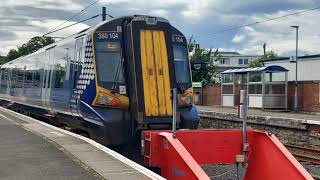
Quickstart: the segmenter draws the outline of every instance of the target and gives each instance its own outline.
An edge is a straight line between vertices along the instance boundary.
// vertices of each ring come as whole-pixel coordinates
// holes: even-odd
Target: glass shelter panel
[[[223,76],[223,81],[222,79],[223,83],[233,83],[233,74],[223,74],[222,78]]]
[[[261,72],[250,72],[249,75],[249,82],[261,82],[262,78],[260,77],[262,76]]]
[[[233,92],[233,84],[229,85],[223,85],[223,90],[222,94],[231,94],[232,96]]]
[[[262,84],[249,84],[249,93],[247,94],[262,94]]]
[[[287,93],[284,91],[286,90],[285,88],[285,84],[266,84],[265,87],[265,94],[283,94]]]

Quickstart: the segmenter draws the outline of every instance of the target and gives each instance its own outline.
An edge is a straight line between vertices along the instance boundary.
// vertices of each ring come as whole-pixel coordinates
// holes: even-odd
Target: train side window
[[[10,80],[11,88],[15,88],[16,86],[16,76],[17,72],[16,74],[16,69],[12,69],[11,72],[11,79]]]
[[[25,73],[24,84],[24,88],[31,88],[32,86],[32,80],[33,72],[29,70],[26,70]]]
[[[75,45],[74,58],[74,62],[72,62],[73,70],[73,89],[76,89],[76,84],[78,77],[77,78],[78,72],[78,68],[80,67],[78,67],[81,62],[82,58],[82,51],[83,41],[83,37],[82,37],[78,39],[77,38]]]
[[[77,62],[81,62],[82,54],[83,39],[82,37],[76,40],[75,49],[74,54],[75,52],[75,58],[73,59]]]
[[[77,65],[74,65],[74,70],[73,68],[74,76],[73,74],[74,79],[73,84],[73,89],[76,89],[76,85],[77,79],[78,70]]]
[[[51,78],[52,74],[52,70],[50,69],[51,70],[47,70],[49,71],[48,74],[48,81],[47,88],[50,88],[51,80],[52,76]]]
[[[32,83],[33,81],[33,87],[36,88],[40,86],[40,72],[41,71],[37,70],[35,72],[34,70],[34,75],[33,79]]]
[[[55,88],[62,88],[63,86],[65,72],[65,68],[63,67],[59,64],[57,64],[55,68]]]
[[[24,70],[20,69],[17,69],[16,80],[16,88],[23,88],[24,74]]]
[[[46,85],[47,81],[46,83],[47,77],[47,70],[43,70],[43,88],[46,88]]]
[[[6,87],[7,85],[7,75],[8,77],[7,73],[8,73],[6,69],[2,69],[1,72],[1,87]]]

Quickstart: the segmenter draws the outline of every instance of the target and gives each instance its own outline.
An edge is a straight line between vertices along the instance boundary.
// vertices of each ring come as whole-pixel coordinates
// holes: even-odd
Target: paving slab
[[[10,136],[6,141],[0,141],[0,154],[4,151],[6,155],[0,156],[0,160],[8,161],[5,163],[0,162],[0,175],[4,174],[10,179],[32,179],[118,179],[128,179],[132,180],[149,179],[157,179],[161,180],[165,178],[134,162],[112,150],[90,139],[56,127],[1,107],[0,108],[0,137]],[[1,168],[7,165],[15,168]],[[13,174],[17,170],[23,173]],[[2,126],[7,131],[1,131]],[[21,133],[15,133],[16,130]],[[50,177],[57,175],[57,177]],[[16,149],[13,151],[10,149]],[[39,178],[37,175],[39,172]]]
[[[0,179],[5,180],[30,180],[47,179],[60,180],[65,179],[76,180],[94,180],[101,179],[91,172],[84,169],[69,158],[64,153],[58,149],[51,143],[36,135],[24,129],[20,126],[1,117],[0,118]]]

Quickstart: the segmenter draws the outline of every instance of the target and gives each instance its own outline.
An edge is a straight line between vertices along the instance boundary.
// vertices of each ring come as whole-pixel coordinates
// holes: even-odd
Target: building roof
[[[218,51],[218,54],[233,55],[240,55],[240,53],[236,52],[232,52],[222,51]]]
[[[289,57],[278,57],[274,58],[266,59],[261,60],[261,62],[272,61],[289,60],[291,58]],[[320,54],[315,54],[317,55],[312,55],[298,56],[298,59],[302,59],[315,58],[320,58]]]
[[[217,57],[245,57],[243,58],[250,57],[260,57],[260,55],[253,55],[241,54],[237,52],[227,51],[218,51],[216,58]],[[214,53],[212,53],[211,56],[214,56]]]
[[[268,72],[284,72],[289,71],[281,66],[273,65],[271,66],[258,67],[252,68],[248,68],[234,69],[230,69],[222,72],[222,74],[241,73],[254,72],[261,72],[263,71]]]

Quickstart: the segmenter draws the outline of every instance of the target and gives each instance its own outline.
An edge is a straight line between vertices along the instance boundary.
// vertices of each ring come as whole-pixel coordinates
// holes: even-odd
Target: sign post
[[[203,88],[202,81],[200,82],[192,82],[192,87],[195,88],[201,88],[200,91],[201,106],[202,104],[203,106]]]

